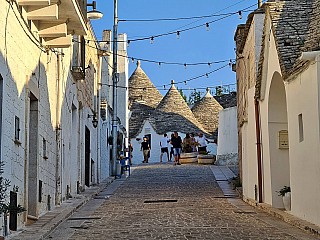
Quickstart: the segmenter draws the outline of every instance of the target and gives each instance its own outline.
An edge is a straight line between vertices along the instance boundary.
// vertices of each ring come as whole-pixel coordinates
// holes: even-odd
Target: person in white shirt
[[[199,134],[199,138],[198,136],[196,140],[197,140],[197,141],[200,145],[198,147],[198,152],[206,152],[207,150],[207,143],[216,143],[217,145],[217,139],[215,139],[212,141],[207,140],[205,136],[204,136],[202,132],[200,132]]]
[[[167,154],[167,158],[169,162],[170,160],[169,161],[168,145],[169,140],[170,142],[169,137],[168,139],[166,132],[163,137],[162,137],[160,141],[161,153],[160,158],[160,162],[162,162],[162,158],[164,153],[166,152]]]
[[[207,150],[207,143],[209,143],[209,142],[203,134],[201,131],[199,134],[199,138],[198,136],[197,141],[200,145],[198,147],[198,152],[204,152],[202,151],[206,152]]]

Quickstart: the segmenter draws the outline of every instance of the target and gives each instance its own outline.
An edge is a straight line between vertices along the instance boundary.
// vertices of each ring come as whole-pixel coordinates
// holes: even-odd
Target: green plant
[[[209,151],[200,151],[199,154],[203,155],[207,155],[211,152]]]
[[[285,196],[285,193],[290,192],[291,192],[291,190],[289,186],[285,186],[281,189],[279,190],[281,191],[275,191],[280,194],[277,195],[279,196]]]
[[[4,169],[3,170],[4,164],[5,163],[1,162],[0,163],[0,216],[2,216],[3,214],[4,220],[4,235],[7,236],[7,214],[11,213],[12,214],[18,214],[23,212],[27,210],[19,204],[18,206],[12,205],[7,201],[8,195],[8,190],[11,185],[10,180],[3,177]],[[18,189],[15,185],[14,190],[18,192]]]

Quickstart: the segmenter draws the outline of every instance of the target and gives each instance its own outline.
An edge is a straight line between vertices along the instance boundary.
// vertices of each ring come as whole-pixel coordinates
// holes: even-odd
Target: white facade
[[[219,112],[219,126],[218,137],[217,158],[215,164],[218,165],[234,165],[238,164],[238,142],[237,133],[238,135],[237,128],[237,107],[233,107],[224,109]]]
[[[98,83],[102,81],[101,77],[105,72],[108,78],[110,69],[107,65],[102,65],[103,59],[98,54],[98,47],[95,42],[80,41],[78,36],[73,36],[75,41],[71,42],[71,35],[66,37],[70,42],[59,39],[57,47],[46,48],[38,42],[41,25],[40,19],[36,24],[30,20],[31,33],[25,25],[28,8],[23,7],[19,8],[15,3],[10,4],[4,0],[0,0],[0,40],[0,74],[0,159],[5,163],[3,176],[12,182],[9,191],[17,196],[17,202],[28,210],[18,216],[17,224],[20,229],[28,220],[28,216],[35,218],[58,205],[62,202],[110,176],[110,160],[109,156],[111,147],[107,143],[107,139],[111,132],[111,112],[107,104],[105,120],[101,118],[100,109],[100,104],[102,89]],[[68,26],[72,26],[77,34],[85,35],[85,39],[95,39],[93,31],[89,22],[83,22],[79,20],[77,29],[75,20],[71,18]],[[86,69],[84,81],[76,77],[74,68],[80,68],[81,60]],[[59,15],[66,5],[72,2],[67,0],[62,2],[59,8]],[[127,65],[123,65],[123,79],[127,79]],[[98,127],[94,128],[93,121],[96,117],[98,121]],[[85,52],[81,52],[81,44],[91,45],[84,47]],[[3,226],[2,218],[0,218],[0,226]],[[74,11],[68,7],[68,13]],[[48,40],[43,36],[43,43]],[[22,9],[22,17],[26,19],[19,18]],[[84,28],[78,31],[80,25]],[[85,59],[81,59],[82,53]]]
[[[282,197],[278,196],[278,191],[285,186],[291,186],[291,214],[320,226],[320,193],[318,183],[320,179],[319,169],[320,129],[319,125],[320,113],[320,80],[319,76],[320,70],[319,55],[301,72],[288,78],[284,81],[279,61],[276,41],[272,31],[268,32],[264,44],[262,79],[261,86],[261,93],[259,101],[259,122],[261,131],[262,165],[262,190],[263,202],[278,208],[283,209]],[[256,88],[252,87],[248,91],[247,98],[248,102],[247,119],[240,130],[242,134],[242,176],[243,194],[245,198],[257,199],[258,174],[256,138],[256,127],[254,97]],[[282,145],[281,134],[287,131],[288,135],[288,142]],[[265,23],[266,29],[270,29],[271,22],[269,16]]]

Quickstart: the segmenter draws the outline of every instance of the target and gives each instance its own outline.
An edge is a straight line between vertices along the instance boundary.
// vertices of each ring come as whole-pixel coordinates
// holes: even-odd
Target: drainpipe
[[[28,210],[28,187],[27,183],[28,179],[28,142],[28,121],[29,101],[29,92],[28,83],[29,77],[30,76],[26,75],[26,80],[25,87],[26,85],[25,102],[25,146],[24,155],[25,159],[24,168],[24,207]],[[27,222],[27,211],[25,212],[24,213],[24,221]]]
[[[255,111],[256,129],[256,141],[257,151],[258,169],[258,179],[259,197],[259,203],[261,203],[263,202],[262,195],[262,173],[261,154],[261,148],[260,135],[260,131],[259,110],[259,103],[257,99],[255,99]]]
[[[56,188],[55,201],[55,205],[60,205],[61,201],[61,191],[60,193],[61,185],[61,173],[60,175],[61,167],[61,100],[62,82],[60,78],[60,72],[61,68],[60,63],[60,56],[61,55],[57,54],[57,97],[56,118]]]

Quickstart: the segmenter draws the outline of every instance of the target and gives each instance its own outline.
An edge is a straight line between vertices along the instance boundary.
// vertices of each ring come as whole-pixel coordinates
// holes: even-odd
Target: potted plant
[[[277,196],[282,196],[284,206],[286,211],[290,211],[291,209],[291,190],[289,186],[284,186],[280,191],[276,191],[280,194]]]
[[[215,160],[216,160],[216,156],[214,154],[210,154],[209,155],[210,151],[200,151],[198,157],[197,156],[198,160],[198,164],[214,164]]]

